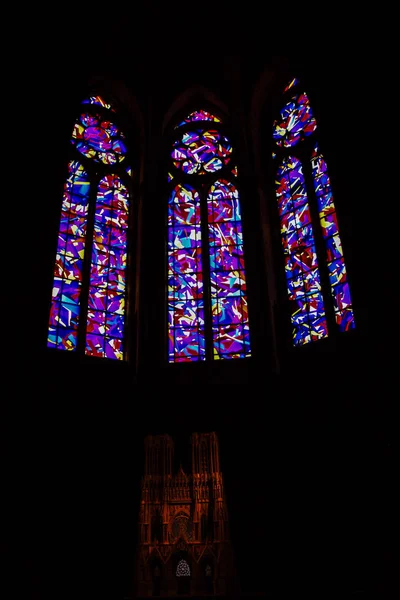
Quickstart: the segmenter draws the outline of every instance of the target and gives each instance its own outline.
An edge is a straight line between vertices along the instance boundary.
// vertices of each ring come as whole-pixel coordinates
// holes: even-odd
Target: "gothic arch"
[[[190,100],[175,116],[173,123],[169,122],[169,133],[165,135],[166,143],[165,151],[169,159],[168,179],[169,185],[168,196],[167,253],[168,261],[168,362],[191,362],[245,358],[251,355],[242,221],[236,147],[232,145],[230,129],[218,107],[205,104],[197,87],[179,101]]]

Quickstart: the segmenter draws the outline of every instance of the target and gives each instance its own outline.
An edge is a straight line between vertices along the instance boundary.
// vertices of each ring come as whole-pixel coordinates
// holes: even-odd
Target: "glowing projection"
[[[177,565],[176,574],[177,577],[186,577],[190,576],[190,568],[186,560],[182,559],[181,559]]]
[[[250,348],[246,286],[244,267],[242,227],[238,192],[233,184],[225,180],[217,180],[211,187],[207,199],[210,258],[211,300],[213,335],[214,358],[242,358],[248,355]]]
[[[173,166],[167,176],[173,187],[169,197],[168,214],[168,309],[169,362],[185,362],[205,360],[207,356],[215,360],[250,357],[249,327],[243,249],[243,238],[238,188],[229,179],[238,177],[238,168],[231,162],[233,149],[227,137],[220,132],[217,124],[213,130],[208,129],[210,119],[219,124],[221,119],[201,110],[190,114],[179,126],[196,121],[196,130],[183,133],[174,143],[171,155]],[[190,176],[190,184],[181,179],[181,174]],[[202,210],[204,222],[200,219]]]
[[[76,350],[80,307],[80,298],[82,282],[82,268],[85,251],[85,244],[90,184],[88,175],[79,162],[71,161],[68,168],[68,175],[64,190],[54,274],[52,297],[48,334],[48,346],[59,349]]]
[[[184,133],[181,138],[174,143],[174,148],[171,154],[174,166],[187,174],[203,174],[206,172],[212,173],[219,170],[229,162],[232,151],[232,147],[227,138],[216,130],[197,130]]]
[[[123,342],[125,319],[128,218],[129,214],[129,193],[122,179],[132,176],[132,168],[126,164],[119,166],[126,154],[123,134],[107,117],[107,111],[112,108],[100,96],[92,96],[81,103],[87,106],[74,127],[71,142],[74,147],[71,151],[72,155],[81,156],[80,161],[72,160],[69,165],[69,174],[65,184],[59,233],[48,335],[48,346],[59,349],[74,350],[93,356],[122,360],[124,356]],[[81,297],[82,286],[87,292]],[[90,238],[86,237],[89,226]],[[113,164],[113,173],[108,166]]]
[[[323,338],[328,335],[315,244],[306,189],[301,162],[294,157],[289,157],[284,159],[277,172],[276,187],[276,192],[280,217],[282,241],[285,257],[285,269],[288,295],[292,308],[291,320],[293,331],[293,341],[295,345],[300,345]]]
[[[170,195],[168,209],[168,306],[169,348],[168,353],[170,362],[183,362],[205,360],[203,282],[201,244],[200,196],[193,186],[186,184],[176,186]]]
[[[82,113],[74,127],[71,142],[85,157],[90,158],[108,165],[112,165],[120,162],[124,160],[126,152],[126,147],[124,141],[125,135],[110,121],[104,119],[100,114]]]
[[[316,144],[312,153],[311,160],[313,179],[323,237],[326,245],[326,256],[331,290],[334,302],[335,319],[340,331],[346,331],[355,327],[354,317],[349,286],[347,279],[347,275],[339,233],[336,214],[331,186],[326,163]]]
[[[186,124],[187,123],[201,121],[211,121],[219,123],[222,121],[219,118],[212,114],[203,110],[199,110],[201,111],[196,111],[192,113],[185,119],[176,126],[175,129]]]
[[[278,146],[289,147],[295,146],[299,141],[312,134],[315,130],[317,126],[316,120],[313,116],[309,100],[306,94],[302,93],[292,97],[290,101],[286,103],[280,113],[281,119],[274,122],[273,129],[273,137]]]
[[[128,190],[116,175],[108,175],[99,182],[94,220],[93,244],[88,302],[86,346],[85,354],[123,360],[123,342],[126,288],[127,242],[127,235],[129,204]]]

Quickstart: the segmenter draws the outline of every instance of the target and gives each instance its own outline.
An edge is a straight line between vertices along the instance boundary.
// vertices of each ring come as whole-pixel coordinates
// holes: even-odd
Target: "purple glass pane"
[[[76,350],[77,340],[77,329],[71,329],[65,328],[61,326],[58,326],[57,333],[57,349],[67,350],[72,351]]]
[[[182,300],[201,299],[203,292],[202,273],[187,273],[183,275],[176,273],[170,273],[168,279],[168,296],[170,300]]]
[[[226,359],[226,355],[231,353],[234,354],[238,353],[250,355],[250,348],[249,329],[248,325],[235,325],[233,324],[228,326],[213,327],[214,349],[220,357],[224,356]]]
[[[204,360],[205,356],[205,348],[204,331],[200,328],[186,328],[176,327],[170,331],[174,333],[174,362],[183,362]]]
[[[109,338],[105,337],[105,357],[109,359],[122,360],[124,359],[123,349],[122,338]]]
[[[347,281],[346,267],[344,261],[342,248],[330,181],[326,162],[320,152],[317,143],[312,152],[311,161],[314,185],[323,236],[325,240],[329,277],[334,302],[336,321],[340,331],[345,331],[355,327],[351,301],[350,290]]]
[[[238,271],[233,271],[229,272],[211,272],[211,295],[220,297],[239,296],[246,291],[246,282],[244,276],[244,274]]]
[[[177,185],[172,191],[169,198],[167,235],[168,243],[168,326],[169,348],[168,361],[173,362],[185,362],[203,360],[205,356],[204,345],[204,312],[202,300],[202,274],[200,198],[198,192],[190,185]]]
[[[299,141],[312,134],[315,130],[317,126],[315,118],[313,116],[310,104],[307,96],[305,93],[293,96],[291,100],[285,104],[280,113],[280,119],[275,121],[273,127],[273,137],[278,146],[291,147],[295,146]]]
[[[343,257],[343,253],[342,249],[341,242],[339,235],[336,235],[331,238],[325,240],[327,255],[327,261],[330,262],[336,259]]]
[[[276,180],[276,194],[281,217],[281,223],[282,243],[285,256],[285,269],[288,297],[292,307],[293,345],[301,345],[327,336],[327,329],[321,325],[317,331],[313,325],[317,319],[322,323],[326,322],[322,297],[320,293],[321,286],[314,240],[314,236],[301,162],[294,157],[285,158],[278,170]]]
[[[250,344],[248,332],[248,317],[246,293],[246,281],[244,268],[243,241],[239,195],[237,188],[233,183],[225,180],[217,180],[210,188],[207,199],[210,258],[211,304],[212,315],[214,359],[240,358],[244,355],[250,355]]]
[[[345,264],[343,258],[342,258],[327,264],[328,268],[330,283],[332,288],[339,283],[344,283],[347,281],[347,277]]]
[[[72,135],[71,142],[85,157],[90,158],[107,165],[111,165],[124,160],[126,152],[126,148],[123,141],[124,136],[112,122],[102,119],[101,114],[96,114],[82,113],[75,124]]]
[[[171,154],[175,167],[188,174],[214,172],[220,169],[229,162],[232,151],[232,147],[227,138],[215,130],[207,131],[197,130],[190,132],[186,132],[174,143],[173,150]]]
[[[204,310],[202,301],[184,300],[186,301],[178,301],[169,304],[169,324],[172,326],[191,327],[195,327],[199,324],[204,326]]]
[[[240,244],[235,246],[218,246],[210,247],[210,269],[215,271],[220,270],[231,271],[241,269],[243,272],[244,268],[244,263],[243,248]]]
[[[122,339],[124,332],[124,314],[108,314],[106,324],[106,332],[108,336],[117,338]]]
[[[90,186],[88,175],[78,161],[70,161],[68,168],[68,175],[64,187],[56,258],[54,272],[54,278],[49,323],[51,327],[48,346],[65,350],[75,350],[77,342],[77,328],[79,316],[82,269],[85,247],[86,224],[88,209],[88,198]]]
[[[127,233],[129,202],[128,190],[117,175],[107,175],[99,183],[96,203],[90,285],[89,290],[89,309],[87,324],[87,336],[91,335],[86,347],[86,353],[107,358],[123,360],[123,346],[125,307],[125,271],[127,263]],[[93,320],[99,316],[103,319],[100,324]],[[100,333],[103,337],[102,342],[98,340]]]
[[[104,357],[104,335],[98,335],[90,333],[86,333],[86,343],[85,354],[98,357]]]
[[[351,307],[345,309],[340,312],[335,313],[336,321],[340,331],[347,331],[351,330],[355,328],[355,324],[353,311]]]
[[[87,323],[87,333],[93,334],[99,336],[103,336],[105,333],[105,329],[106,313],[103,311],[88,310]]]
[[[332,290],[334,301],[334,305],[335,311],[340,312],[350,307],[351,303],[350,289],[348,283],[340,284],[335,286]]]
[[[218,298],[212,298],[212,309],[213,321],[221,325],[238,324],[247,321],[247,303],[245,298],[237,297],[222,297]]]
[[[330,237],[338,233],[338,226],[335,212],[322,216],[321,221],[321,225],[322,231],[324,238]]]

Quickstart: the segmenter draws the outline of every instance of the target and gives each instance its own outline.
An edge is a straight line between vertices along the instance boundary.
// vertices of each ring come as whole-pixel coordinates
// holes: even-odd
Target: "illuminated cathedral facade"
[[[136,566],[137,597],[187,595],[196,596],[233,594],[234,588],[233,555],[229,537],[228,518],[223,479],[220,467],[218,436],[214,433],[194,433],[191,437],[191,473],[185,473],[182,467],[174,474],[174,441],[169,435],[148,436],[145,440],[145,473],[142,481]]]

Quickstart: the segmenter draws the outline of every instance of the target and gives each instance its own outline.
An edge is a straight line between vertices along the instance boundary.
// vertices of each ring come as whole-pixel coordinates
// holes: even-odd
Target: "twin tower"
[[[233,555],[229,539],[228,519],[222,474],[220,468],[219,445],[217,435],[213,433],[194,433],[191,437],[191,473],[185,473],[181,466],[177,473],[173,472],[174,456],[174,442],[169,435],[148,436],[145,440],[145,473],[142,480],[139,522],[139,539],[136,566],[137,597],[186,595],[195,596],[233,594],[234,586]]]

